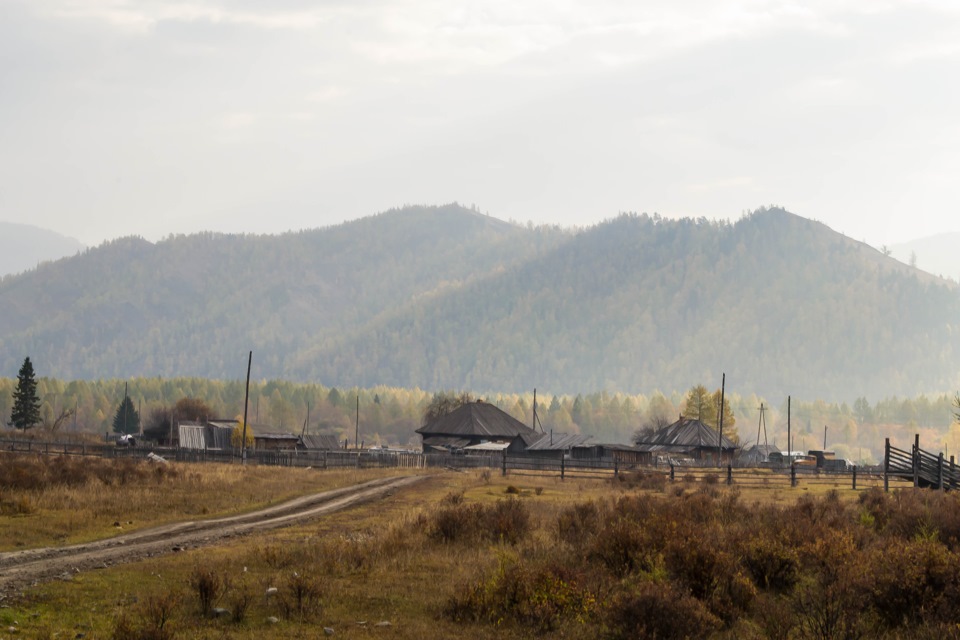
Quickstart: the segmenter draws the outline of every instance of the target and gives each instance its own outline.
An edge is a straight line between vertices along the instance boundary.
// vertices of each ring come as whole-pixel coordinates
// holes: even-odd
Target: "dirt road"
[[[384,497],[401,488],[421,480],[423,476],[406,476],[398,478],[383,478],[361,484],[302,497],[257,511],[215,519],[183,522],[147,529],[94,542],[64,547],[48,547],[0,554],[0,600],[18,596],[23,589],[41,582],[59,578],[66,579],[76,573],[211,544],[223,539],[256,531],[279,527],[310,519],[367,501]]]

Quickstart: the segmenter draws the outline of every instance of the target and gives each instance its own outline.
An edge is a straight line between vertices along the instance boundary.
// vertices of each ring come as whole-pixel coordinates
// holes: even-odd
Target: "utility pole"
[[[791,428],[791,398],[788,394],[788,439],[787,443],[788,453],[788,460],[790,460],[792,467],[792,451]]]
[[[248,415],[249,384],[252,361],[252,350],[250,350],[248,358],[248,366],[246,379],[242,434],[241,453],[241,464],[245,466],[247,453],[246,448],[247,421]]]
[[[724,398],[725,390],[725,373],[722,373],[722,379],[721,394],[719,411],[718,430],[719,428],[718,439],[718,467],[722,465],[722,443],[723,421]]]
[[[828,426],[826,425],[825,424],[824,429],[824,430],[823,450],[826,451],[827,447],[827,436]]]
[[[359,391],[358,391],[356,403],[356,415],[355,438],[355,446],[359,451]]]

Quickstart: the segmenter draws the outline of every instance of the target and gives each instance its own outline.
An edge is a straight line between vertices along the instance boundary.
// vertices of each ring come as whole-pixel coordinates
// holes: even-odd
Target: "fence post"
[[[855,490],[857,489],[857,467],[855,464],[852,468],[852,489]]]
[[[797,487],[796,470],[795,464],[791,463],[790,471],[791,483],[791,487]]]
[[[920,457],[919,450],[919,434],[915,434],[915,442],[913,448],[913,484],[914,488],[919,486]]]
[[[890,450],[890,439],[886,437],[885,442],[884,470],[884,491],[889,493],[889,472]]]
[[[938,489],[942,491],[944,490],[944,459],[943,454],[944,453],[940,452],[938,458]]]
[[[671,482],[675,482],[675,468],[673,463],[670,463],[670,473],[669,477]]]
[[[728,486],[733,484],[732,469],[732,465],[728,464],[727,473],[727,482]]]
[[[616,458],[614,461],[614,478],[618,478],[618,461]]]
[[[565,458],[561,456],[561,480],[563,480],[565,476]]]
[[[503,450],[502,459],[502,476],[506,476],[507,474],[507,454],[506,449]]]

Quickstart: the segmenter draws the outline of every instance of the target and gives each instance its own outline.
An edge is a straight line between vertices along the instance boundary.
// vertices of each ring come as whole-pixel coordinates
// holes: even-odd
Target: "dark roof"
[[[592,436],[579,434],[552,434],[543,434],[527,445],[527,451],[564,451],[574,447],[583,446],[586,441],[592,438]]]
[[[656,452],[660,451],[669,452],[678,452],[691,450],[699,448],[706,449],[717,449],[719,433],[711,427],[696,419],[681,417],[678,421],[664,428],[658,432],[649,440],[637,444],[638,450]],[[740,447],[723,435],[721,445],[723,450],[734,450]]]
[[[307,434],[300,437],[300,443],[303,448],[310,450],[339,450],[341,447],[337,436],[331,435]]]
[[[299,441],[299,436],[291,433],[258,433],[254,432],[254,439],[259,440],[293,441]]]
[[[442,436],[497,438],[509,438],[537,433],[536,432],[494,405],[478,401],[465,404],[416,431],[426,438],[430,435]]]

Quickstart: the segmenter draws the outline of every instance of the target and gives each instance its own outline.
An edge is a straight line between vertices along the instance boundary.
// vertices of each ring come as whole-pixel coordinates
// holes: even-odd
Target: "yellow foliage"
[[[240,448],[243,446],[244,430],[244,424],[242,418],[237,420],[237,424],[231,433],[231,445],[235,448]],[[246,447],[250,448],[254,446],[254,433],[251,426],[247,424],[246,433]]]

